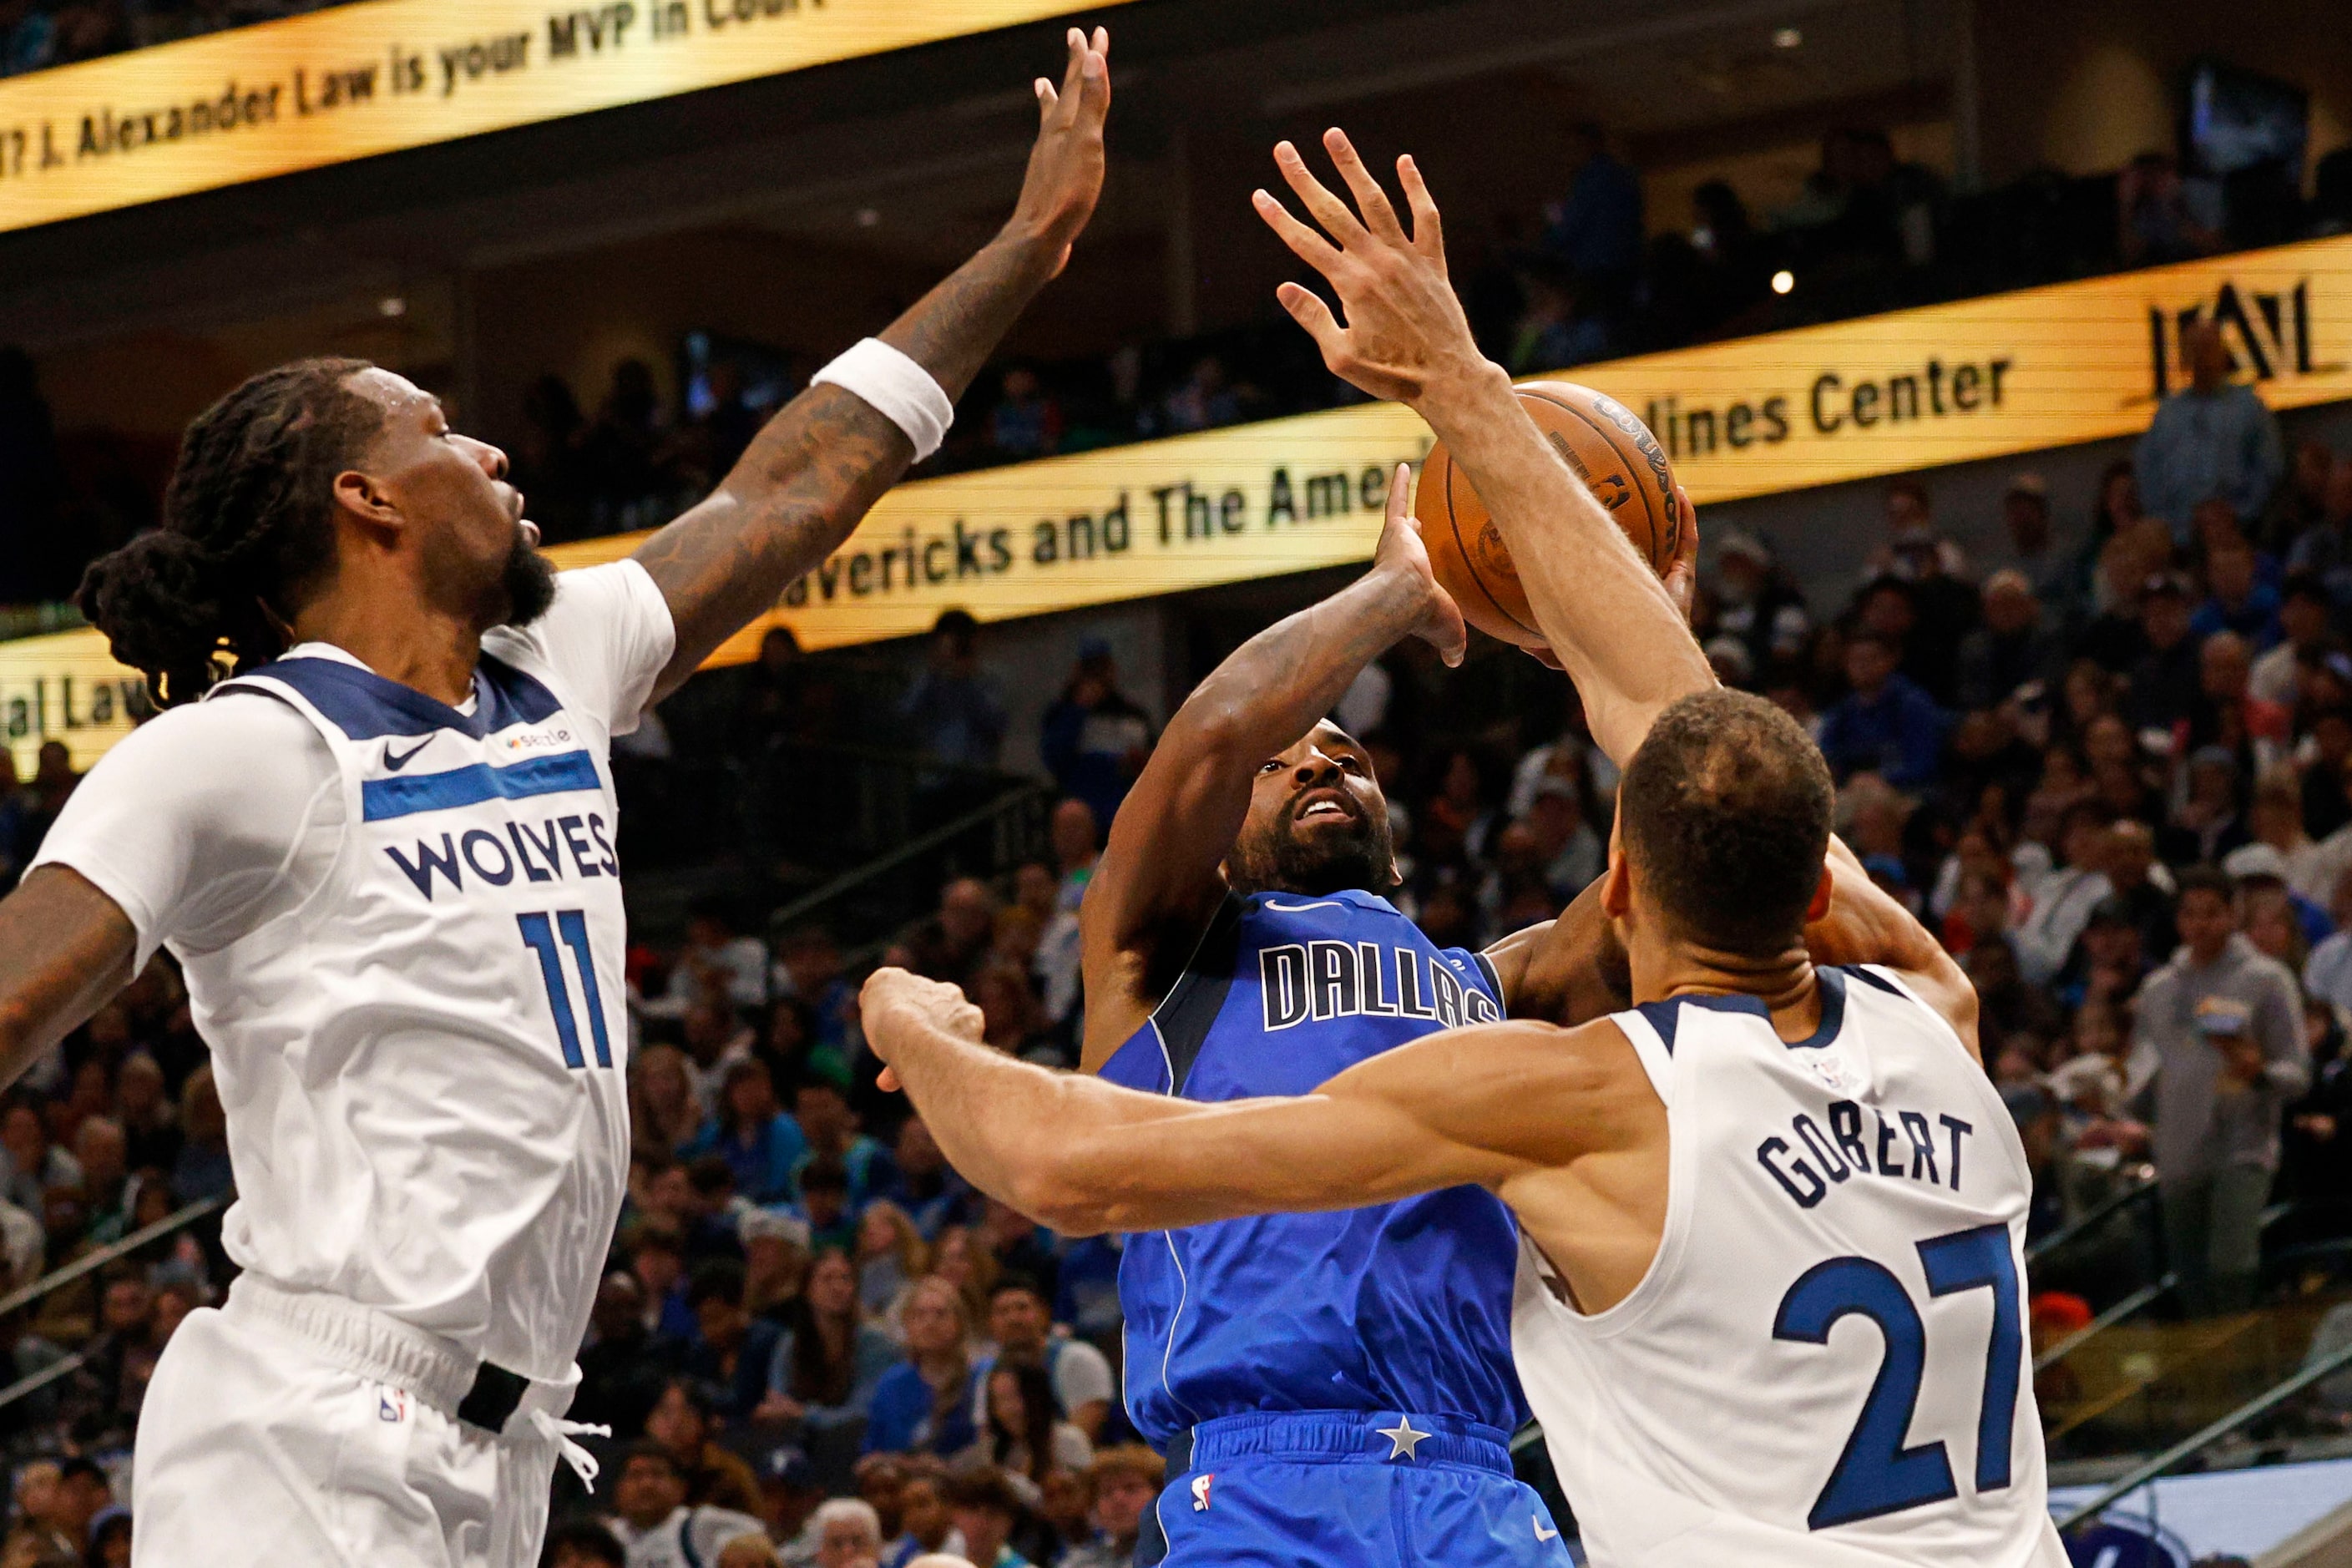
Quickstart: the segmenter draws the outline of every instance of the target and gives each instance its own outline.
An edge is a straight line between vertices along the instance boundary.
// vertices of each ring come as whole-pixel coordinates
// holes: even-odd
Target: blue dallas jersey
[[[1126,1321],[1126,1398],[1130,1419],[1155,1445],[1213,1418],[1265,1411],[1410,1412],[1468,1419],[1508,1433],[1528,1416],[1509,1344],[1517,1230],[1504,1204],[1481,1188],[1461,1187],[1359,1210],[1241,1219],[1135,1237],[1127,1244],[1118,1283]],[[1501,1018],[1499,986],[1485,958],[1464,950],[1441,950],[1381,897],[1350,890],[1319,898],[1272,892],[1227,899],[1181,978],[1149,1023],[1115,1053],[1101,1076],[1127,1087],[1207,1102],[1307,1093],[1347,1068],[1437,1029]]]

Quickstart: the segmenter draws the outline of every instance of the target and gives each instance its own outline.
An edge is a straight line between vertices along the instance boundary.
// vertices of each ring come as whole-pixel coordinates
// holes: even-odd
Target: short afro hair
[[[1825,863],[1836,796],[1822,752],[1790,716],[1759,696],[1715,688],[1683,698],[1664,710],[1624,772],[1619,794],[1620,830],[1634,868],[1676,936],[1727,952],[1761,956],[1781,952],[1799,938]]]

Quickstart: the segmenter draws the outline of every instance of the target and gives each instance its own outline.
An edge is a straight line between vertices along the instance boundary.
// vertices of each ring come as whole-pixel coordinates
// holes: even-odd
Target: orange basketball
[[[1516,388],[1522,404],[1564,459],[1663,577],[1676,555],[1685,521],[1665,450],[1642,421],[1618,402],[1584,385],[1541,381]],[[1527,647],[1546,643],[1498,528],[1464,474],[1441,442],[1430,451],[1420,479],[1414,508],[1437,579],[1453,595],[1468,622],[1496,637]]]

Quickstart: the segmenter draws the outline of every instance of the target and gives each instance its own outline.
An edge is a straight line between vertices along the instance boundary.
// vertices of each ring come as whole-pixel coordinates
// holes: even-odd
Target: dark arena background
[[[75,605],[88,563],[157,525],[182,427],[248,374],[305,354],[365,357],[440,396],[456,427],[501,446],[559,566],[614,561],[703,495],[818,367],[917,300],[1004,221],[1069,25],[1115,34],[1106,195],[1071,261],[961,401],[949,439],[834,553],[614,748],[629,947],[631,1167],[571,1415],[613,1427],[595,1494],[560,1476],[546,1563],[656,1564],[675,1508],[723,1566],[900,1564],[942,1548],[992,1568],[1126,1568],[1163,1467],[1122,1410],[1121,1237],[1065,1238],[965,1184],[865,1047],[856,986],[884,963],[963,985],[1002,1051],[1074,1067],[1083,1009],[1076,911],[1105,831],[1176,705],[1243,640],[1361,572],[1398,464],[1429,451],[1424,425],[1335,378],[1274,296],[1300,268],[1249,208],[1276,142],[1344,125],[1377,170],[1412,151],[1445,212],[1452,275],[1484,352],[1516,374],[1588,382],[1646,420],[1697,505],[1704,544],[1694,626],[1721,679],[1778,702],[1815,735],[1838,781],[1837,831],[1961,962],[1981,997],[1983,1057],[2034,1170],[2026,1308],[2055,1512],[2078,1564],[2352,1563],[2352,48],[2340,0],[0,0],[0,893],[14,886],[84,774],[153,709]],[[234,1277],[220,1235],[233,1184],[221,1099],[173,961],[162,956],[0,1100],[0,1438],[13,1483],[0,1568],[130,1562],[132,1430],[163,1346]],[[1409,640],[1364,670],[1335,710],[1385,783],[1408,912],[1440,947],[1478,948],[1557,913],[1606,867],[1616,779],[1562,679],[1476,633],[1458,669]],[[2294,1006],[2263,1021],[2306,1085],[2222,1148],[2159,1092],[2175,1018],[2138,1001],[2175,953],[2180,879],[2218,868],[2242,948],[2292,972]],[[1053,1367],[1054,1451],[907,1403],[892,1371],[1004,1357]],[[2240,1185],[2258,1270],[2215,1277],[2165,1199],[2223,1167]],[[964,1323],[956,1343],[907,1344],[929,1279]],[[1533,1427],[1513,1457],[1575,1537]]]

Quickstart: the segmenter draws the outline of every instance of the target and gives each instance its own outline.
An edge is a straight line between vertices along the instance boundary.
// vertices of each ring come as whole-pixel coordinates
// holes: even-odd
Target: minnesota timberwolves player
[[[535,1564],[557,1455],[589,1468],[560,1419],[627,1172],[624,940],[608,742],[833,549],[912,460],[935,447],[959,395],[1026,303],[1057,271],[1095,206],[1103,176],[1108,37],[1072,33],[1062,88],[1038,81],[1043,123],[1015,215],[994,240],[885,332],[845,355],[763,430],[718,490],[621,563],[552,576],[497,449],[453,432],[439,404],[395,374],[350,361],[305,361],[253,379],[191,425],[170,491],[167,525],[93,567],[83,604],[167,710],[91,771],[0,918],[0,1082],[16,1078],[166,945],[180,958],[221,1087],[239,1197],[226,1219],[226,1246],[244,1269],[224,1310],[194,1312],[173,1338],[144,1403],[135,1460],[136,1561],[163,1568],[272,1563]]]
[[[1113,1083],[1202,1102],[1300,1091],[1433,1030],[1504,1017],[1507,979],[1556,971],[1599,996],[1591,964],[1537,963],[1543,940],[1525,940],[1498,958],[1436,947],[1386,899],[1397,882],[1383,793],[1361,746],[1323,718],[1367,661],[1410,635],[1458,660],[1465,635],[1459,611],[1434,581],[1407,510],[1408,471],[1398,470],[1373,569],[1342,592],[1255,637],[1205,679],[1181,708],[1115,821],[1081,912],[1087,996],[1085,1066]],[[1171,1483],[1146,1527],[1145,1562],[1534,1563],[1565,1561],[1549,1516],[1511,1474],[1504,1444],[1527,1412],[1507,1353],[1514,1226],[1493,1194],[1469,1186],[1347,1212],[1241,1219],[1130,1238],[1122,1263],[1127,1409],[1142,1432],[1169,1451]]]
[[[1433,206],[1409,163],[1400,170],[1416,217],[1410,240],[1343,137],[1326,138],[1363,216],[1324,191],[1286,145],[1284,173],[1339,247],[1278,223],[1339,293],[1348,325],[1286,293],[1336,370],[1371,391],[1407,396],[1464,464],[1506,534],[1551,647],[1584,691],[1600,742],[1624,768],[1601,906],[1628,954],[1634,1007],[1570,1029],[1521,1021],[1444,1032],[1374,1057],[1305,1093],[1203,1107],[1030,1068],[982,1048],[976,1015],[954,990],[889,971],[868,984],[867,1035],[974,1182],[1065,1230],[1231,1225],[1233,1216],[1488,1192],[1519,1222],[1512,1337],[1517,1365],[1597,1565],[2060,1568],[2067,1560],[2048,1515],[2043,1447],[2026,1364],[2021,1247],[2032,1182],[2023,1150],[1977,1054],[1977,998],[1955,963],[1832,837],[1829,771],[1801,728],[1762,699],[1723,690],[1659,584],[1518,408],[1505,374],[1478,357],[1444,275]],[[1296,1267],[1295,1297],[1315,1303],[1332,1270]],[[1224,1482],[1195,1458],[1192,1487],[1213,1510]]]

